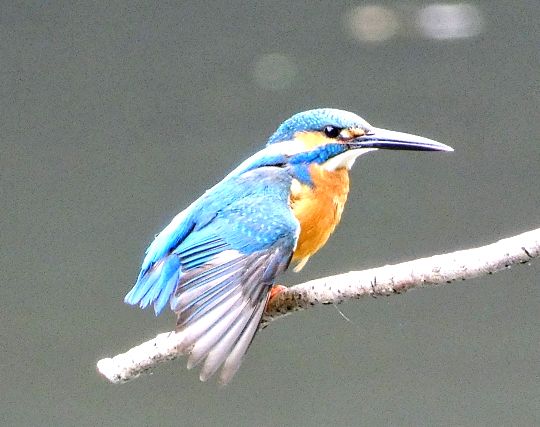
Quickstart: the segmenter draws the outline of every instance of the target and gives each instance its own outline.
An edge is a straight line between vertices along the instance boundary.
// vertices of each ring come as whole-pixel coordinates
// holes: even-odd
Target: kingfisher
[[[378,149],[432,151],[454,151],[450,146],[423,137],[374,127],[354,113],[333,108],[320,108],[299,113],[284,121],[268,140],[266,146],[246,160],[179,214],[157,235],[146,251],[136,283],[125,298],[125,303],[145,308],[152,305],[157,316],[168,304],[177,317],[175,333],[180,334],[179,353],[188,355],[188,369],[202,363],[200,378],[204,382],[220,369],[219,381],[224,384],[229,382],[238,370],[245,354],[257,331],[267,303],[284,287],[275,283],[276,277],[293,263],[295,272],[301,270],[313,254],[324,245],[340,221],[349,191],[349,171],[359,156]]]

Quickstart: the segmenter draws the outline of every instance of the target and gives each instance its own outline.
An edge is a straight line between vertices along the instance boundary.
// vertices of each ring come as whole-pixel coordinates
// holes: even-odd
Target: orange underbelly
[[[300,233],[296,248],[292,259],[299,262],[301,266],[309,257],[320,249],[326,242],[339,222],[347,197],[349,189],[349,182],[348,171],[345,169],[329,172],[317,165],[312,165],[309,170],[314,184],[313,188],[295,183],[291,191],[291,207],[300,224]]]

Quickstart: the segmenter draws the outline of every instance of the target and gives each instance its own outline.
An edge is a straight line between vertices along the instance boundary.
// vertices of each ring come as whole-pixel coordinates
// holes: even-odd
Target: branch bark
[[[517,264],[526,264],[540,256],[540,228],[484,246],[415,260],[398,264],[360,271],[353,271],[310,281],[288,288],[273,299],[267,309],[260,327],[265,327],[271,322],[292,312],[320,304],[332,304],[368,296],[383,296],[402,293],[410,289],[431,285],[449,284],[457,280],[462,280],[487,275],[510,267]],[[98,372],[113,383],[123,383],[155,368],[158,364],[178,357],[176,334],[172,332],[166,332],[123,353],[113,357],[99,360],[97,364]]]

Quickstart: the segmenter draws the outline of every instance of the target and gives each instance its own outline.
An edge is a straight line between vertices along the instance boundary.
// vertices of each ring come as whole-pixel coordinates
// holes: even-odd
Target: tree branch
[[[389,295],[402,293],[410,289],[429,285],[448,284],[452,282],[486,275],[509,268],[513,265],[529,263],[532,259],[540,257],[540,228],[481,247],[470,249],[362,271],[355,271],[313,280],[288,288],[273,299],[267,308],[261,327],[267,326],[271,321],[295,311],[319,304],[331,304],[367,296]],[[123,383],[153,369],[160,363],[180,356],[177,350],[177,335],[173,332],[167,332],[112,358],[106,358],[97,362],[97,370],[112,383]]]

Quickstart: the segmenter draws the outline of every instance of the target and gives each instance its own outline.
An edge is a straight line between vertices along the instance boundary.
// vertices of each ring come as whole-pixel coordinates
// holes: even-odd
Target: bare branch
[[[540,256],[540,228],[481,247],[470,249],[362,271],[355,271],[314,280],[288,288],[271,301],[261,325],[266,326],[270,322],[289,313],[315,305],[337,303],[347,300],[370,296],[398,294],[413,288],[430,285],[447,284],[457,280],[463,280],[490,274],[510,267],[517,264],[525,264]],[[151,370],[164,361],[174,359],[180,355],[176,349],[178,336],[173,332],[167,332],[114,357],[100,360],[97,364],[98,371],[112,383],[123,383]]]

